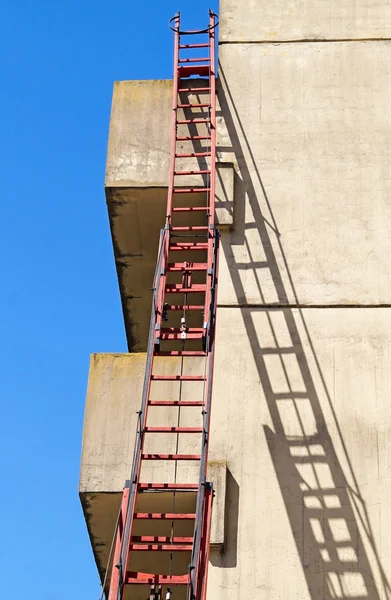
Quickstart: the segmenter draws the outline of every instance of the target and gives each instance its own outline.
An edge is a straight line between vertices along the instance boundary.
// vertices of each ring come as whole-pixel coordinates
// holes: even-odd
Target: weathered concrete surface
[[[254,598],[258,600],[348,598],[389,599],[389,579],[391,571],[391,523],[389,505],[391,464],[388,440],[391,433],[391,413],[389,408],[391,353],[391,309],[328,309],[280,310],[220,308],[218,312],[218,334],[215,373],[213,428],[210,448],[225,459],[232,478],[226,497],[231,500],[228,516],[227,540],[224,555],[213,556],[208,585],[208,597],[229,599]]]
[[[313,600],[334,597],[386,599],[387,579],[391,571],[391,520],[389,507],[391,464],[388,440],[391,434],[391,414],[389,409],[391,358],[391,309],[306,309],[302,311],[286,309],[219,308],[211,442],[211,461],[222,461],[227,468],[225,551],[212,551],[208,595],[210,599],[238,600],[243,598]],[[115,517],[121,487],[130,467],[136,411],[139,404],[144,363],[144,355],[96,355],[92,358],[86,412],[80,491],[98,563],[102,569]],[[343,585],[338,596],[329,591]],[[217,496],[215,515],[222,510]],[[185,393],[194,396],[191,384]]]
[[[130,475],[137,421],[137,413],[141,404],[146,355],[137,353],[124,354],[94,354],[91,358],[85,415],[79,491],[97,564],[101,574],[106,563],[118,512],[123,487]],[[215,495],[211,536],[211,544],[218,547],[224,544],[225,527],[226,463],[216,454],[211,452],[209,457],[208,476],[214,485]],[[143,466],[140,479],[145,482],[176,481],[182,483],[198,481],[199,463],[177,462],[175,480],[175,461],[156,461]],[[198,454],[200,450],[200,435],[184,435],[162,434],[158,436],[149,436],[144,449],[145,453],[173,453]],[[177,424],[178,408],[150,407],[148,420],[149,426]],[[151,391],[153,399],[179,399],[179,382],[154,383]],[[180,359],[156,359],[154,373],[169,374],[180,374]],[[180,412],[180,426],[202,426],[200,408],[187,408]],[[202,398],[202,384],[183,382],[181,400]],[[153,506],[153,502],[159,500],[159,509],[153,512],[162,512],[162,499],[172,507],[172,494],[143,494],[144,505]],[[195,501],[195,493],[176,493],[178,512],[192,512],[189,508]],[[203,372],[203,363],[193,358],[184,360],[183,373],[188,375]],[[176,451],[177,436],[179,445]]]
[[[344,39],[391,38],[391,3],[387,0],[271,0],[266,1],[254,0],[220,0],[220,24],[219,41],[228,43],[249,41],[254,42],[271,41],[325,39],[333,40]]]
[[[156,187],[168,184],[169,152],[170,127],[171,123],[172,99],[172,81],[168,80],[150,81],[117,81],[114,85],[106,170],[106,187],[126,186],[131,187]]]
[[[391,303],[391,271],[389,266],[391,207],[390,203],[391,123],[387,115],[391,100],[391,42],[352,43],[255,44],[223,45],[220,49],[220,75],[219,160],[235,165],[235,208],[234,231],[224,236],[224,252],[221,262],[219,303],[223,305],[252,304],[351,305]],[[157,250],[158,232],[164,221],[166,190],[162,188],[142,188],[141,182],[166,184],[168,151],[169,143],[169,120],[159,110],[166,111],[171,89],[162,81],[165,101],[146,111],[149,86],[140,85],[143,91],[141,109],[121,99],[121,111],[115,107],[108,162],[116,165],[122,179],[108,178],[107,196],[129,346],[133,351],[146,349],[151,285]],[[149,123],[150,114],[153,118],[151,141],[142,147],[150,132],[135,123]],[[129,127],[114,125],[117,121],[128,124],[128,112],[134,120]],[[285,290],[275,284],[277,270]],[[239,295],[234,280],[239,278],[242,290]],[[121,156],[130,156],[125,170]],[[124,128],[121,150],[118,135]],[[259,83],[254,83],[254,73],[260,73]],[[130,82],[124,82],[123,89],[133,88]],[[155,140],[156,130],[166,132]],[[228,207],[226,223],[233,217]],[[129,181],[140,187],[128,188]],[[192,197],[192,202],[201,202],[200,198]],[[291,287],[291,278],[295,284],[295,293]]]
[[[169,174],[172,106],[172,80],[120,81],[114,83],[107,158],[105,188],[128,187],[132,188],[145,187],[167,187]],[[178,109],[178,121],[193,117],[202,118],[208,117],[208,109]],[[205,124],[180,125],[180,135],[205,135]],[[181,159],[181,171],[200,170],[207,161],[203,159]],[[199,176],[186,176],[177,181],[178,186],[203,186],[203,179]],[[183,103],[200,103],[206,100],[205,93],[181,94]],[[185,141],[178,145],[178,152],[187,153],[194,150],[191,142]],[[208,141],[199,142],[199,151],[206,150]],[[198,80],[192,85],[199,87],[205,86],[204,80]]]
[[[164,226],[166,209],[171,128],[172,81],[132,81],[116,82],[114,87],[108,149],[105,188],[114,250],[129,350],[134,351],[145,351],[149,324],[151,289],[155,267],[160,229]],[[218,163],[216,187],[216,221],[221,230],[229,230],[234,224],[234,173],[232,164]],[[177,205],[192,206],[206,204],[205,194],[181,195],[176,201]],[[182,159],[181,170],[197,170],[209,168],[205,158],[199,159]],[[206,184],[200,176],[186,176],[175,182],[178,187],[199,187]],[[207,151],[206,141],[195,148],[187,142],[183,142],[180,151],[184,153]],[[197,103],[203,101],[203,93],[183,96],[183,102]],[[205,133],[200,125],[196,131],[184,125],[181,134],[185,135]],[[193,220],[193,225],[204,225],[202,214]],[[190,118],[188,109],[179,111],[179,118]],[[185,224],[182,217],[176,217],[178,225]]]
[[[219,302],[223,304],[296,303],[303,305],[383,304],[391,302],[391,271],[388,258],[391,252],[391,206],[390,202],[391,126],[388,108],[391,104],[391,42],[348,43],[302,43],[278,45],[223,45],[220,49],[220,102],[225,123],[221,125],[220,138],[226,129],[222,159],[237,164],[239,182],[235,198],[236,223],[234,232],[225,238],[225,258],[221,262]],[[242,292],[239,297],[234,288],[234,279],[240,280]],[[296,289],[293,294],[291,279]]]

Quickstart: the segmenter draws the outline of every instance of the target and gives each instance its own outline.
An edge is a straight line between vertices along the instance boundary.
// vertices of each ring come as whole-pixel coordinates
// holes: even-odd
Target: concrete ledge
[[[164,227],[167,201],[170,153],[172,86],[172,80],[154,81],[124,81],[114,83],[105,186],[109,217],[129,351],[146,351],[151,301],[151,288],[156,261],[160,228]],[[233,226],[234,196],[234,165],[230,162],[220,161],[217,165],[216,198],[216,225],[223,230],[230,230]],[[201,206],[206,203],[206,195],[200,194],[183,195],[176,199],[177,206]],[[204,158],[182,160],[181,169],[187,171],[207,168]],[[206,184],[200,176],[181,177],[181,187],[199,187]],[[194,147],[187,142],[183,142],[181,151],[185,153],[206,151],[206,146]],[[183,101],[193,103],[202,102],[202,94],[186,95]],[[219,133],[222,145],[226,143],[226,133],[219,117]],[[204,225],[202,213],[193,217],[192,225]],[[186,216],[177,215],[175,224],[179,225],[186,224]],[[189,118],[188,109],[179,110],[178,118]],[[201,134],[200,125],[197,130],[188,129],[187,135]],[[194,85],[199,86],[204,84],[199,80]]]
[[[144,81],[118,81],[114,84],[107,157],[105,187],[109,188],[126,187],[130,188],[147,187],[167,187],[169,175],[172,107],[172,80],[146,80]],[[201,118],[206,116],[205,109],[178,109],[178,120],[188,119],[195,116]],[[204,159],[198,158],[182,159],[181,166],[184,171],[198,170],[203,167]],[[199,93],[184,94],[182,99],[184,103],[196,104],[210,99],[203,91]],[[192,125],[183,125],[183,135],[203,135],[205,124]],[[201,176],[186,176],[181,179],[181,185],[195,187],[204,185]],[[184,141],[179,145],[183,153],[206,150],[205,145],[198,142],[198,147],[194,147],[192,142]],[[205,86],[205,80],[199,79],[194,81],[195,88]]]
[[[121,500],[123,487],[130,474],[137,420],[137,411],[140,409],[146,354],[93,354],[91,358],[85,416],[79,492],[90,538],[99,571],[102,576],[107,563],[109,550]],[[215,494],[212,520],[211,543],[214,547],[222,548],[224,543],[225,525],[226,463],[211,453],[208,469],[208,479],[213,483]],[[146,482],[175,481],[183,483],[198,480],[199,464],[181,464],[177,461],[176,476],[174,471],[175,465],[160,460],[158,465],[142,467],[141,479]],[[148,493],[142,495],[140,499],[141,512],[165,512],[165,507],[172,507],[173,493]],[[145,452],[173,452],[172,445],[176,443],[171,433],[151,437],[145,448]],[[149,418],[150,424],[172,424],[177,408],[166,408],[154,407]],[[175,493],[175,501],[179,512],[192,512],[195,507],[196,493]],[[153,391],[155,399],[175,398],[179,391],[178,382],[159,383],[158,388]],[[189,435],[181,434],[179,441],[179,452],[199,453],[199,437],[194,441]],[[197,383],[183,384],[181,398],[188,399],[202,396]],[[181,425],[194,424],[200,409],[188,408],[179,415]],[[175,374],[180,366],[180,358],[165,359],[161,363],[164,374]],[[187,359],[183,370],[187,375],[200,371],[199,359]],[[186,530],[183,535],[193,534]]]

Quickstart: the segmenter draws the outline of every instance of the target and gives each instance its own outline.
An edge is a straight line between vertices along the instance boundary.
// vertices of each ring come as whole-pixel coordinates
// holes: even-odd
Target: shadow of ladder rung
[[[302,490],[303,514],[303,527],[313,539],[317,546],[319,564],[325,575],[328,591],[332,594],[329,598],[371,598],[360,563],[359,541],[355,531],[354,518],[346,488],[331,487],[322,489],[310,487],[303,482],[299,485],[308,489]],[[324,456],[308,456],[307,465],[313,463],[314,471],[319,463],[330,467],[328,458]],[[357,595],[352,594],[352,586]],[[297,466],[297,456],[294,461]],[[302,459],[299,464],[304,464]]]
[[[229,139],[228,148],[237,159],[239,176],[242,182],[243,195],[237,202],[237,221],[238,226],[244,220],[244,228],[237,227],[237,243],[246,247],[248,254],[244,263],[236,259],[230,238],[226,244],[222,236],[222,246],[237,299],[243,302],[241,310],[243,322],[270,416],[271,426],[264,424],[265,436],[279,487],[285,506],[311,600],[327,600],[337,598],[380,600],[378,586],[382,588],[382,597],[391,599],[391,591],[371,536],[371,529],[365,517],[365,503],[358,489],[354,492],[356,501],[351,495],[348,481],[327,427],[327,421],[320,402],[312,373],[314,367],[330,404],[330,399],[301,310],[297,306],[304,329],[303,336],[308,336],[310,351],[316,363],[312,368],[308,362],[296,322],[296,313],[290,307],[292,294],[296,304],[298,300],[270,202],[255,157],[222,64],[218,62],[220,83],[219,99]],[[282,426],[277,399],[282,399],[282,395],[274,393],[272,382],[275,373],[268,373],[265,357],[259,341],[259,318],[254,318],[250,306],[246,306],[246,291],[240,274],[241,270],[252,271],[259,296],[256,310],[282,312],[290,340],[287,345],[294,347],[304,383],[304,392],[296,393],[294,398],[308,398],[316,423],[316,435],[299,436],[295,440],[288,438]],[[297,470],[291,450],[295,446],[306,446],[309,442],[323,447],[326,457],[323,463],[331,469],[333,482],[329,487],[301,486],[305,482]],[[329,530],[339,515],[345,520],[350,534],[350,547],[357,551],[357,571],[340,556],[341,543],[333,538]],[[269,269],[270,277],[267,286],[272,282],[276,299],[271,303],[267,302],[258,269]],[[376,582],[362,535],[370,545],[382,582]],[[343,578],[351,573],[364,583],[360,589],[342,587]],[[316,541],[309,521],[318,518],[324,537],[324,543]],[[331,508],[324,506],[328,493],[341,503],[333,514],[326,512]],[[355,479],[337,422],[337,430],[335,435],[343,447],[342,451],[348,463],[347,472]],[[275,246],[279,252],[291,292],[287,293],[286,284],[282,276],[280,263],[275,254]],[[246,230],[252,228],[258,231],[259,245],[251,238],[247,239]],[[261,260],[254,260],[253,244],[263,250]],[[304,505],[311,496],[321,502],[312,509]],[[357,501],[364,507],[364,516],[354,512]],[[320,552],[324,549],[329,550],[331,561],[324,560]],[[273,328],[273,320],[268,316],[269,325],[274,335],[275,345],[279,346]],[[311,561],[311,548],[320,561]],[[314,456],[308,463],[315,469]],[[267,210],[270,214],[269,221],[264,214]],[[265,211],[260,203],[265,201]],[[303,536],[306,527],[307,539]]]
[[[242,313],[249,338],[257,340],[257,347],[252,348],[274,428],[274,442],[268,441],[275,469],[310,592],[312,600],[338,598],[379,600],[378,594],[347,489],[348,485],[331,440],[292,310],[285,306],[259,306],[257,311],[264,310],[268,315],[268,325],[275,347],[263,347],[258,343],[257,326],[251,310]],[[299,429],[294,437],[288,435],[284,422],[283,407],[289,400],[298,414]],[[285,392],[274,392],[275,374],[273,369],[268,368],[267,361],[270,354],[279,357],[285,380]],[[269,312],[282,313],[286,326],[286,345],[280,348],[278,335]],[[295,358],[295,366],[299,371],[301,382],[300,391],[295,391],[294,378],[284,362],[289,355]],[[306,423],[311,424],[309,429],[300,419],[300,409],[296,403],[307,400]],[[329,486],[319,480],[319,465],[328,475]],[[338,541],[335,533],[339,528],[347,532],[345,541]],[[273,443],[277,444],[278,452],[283,452],[284,473],[281,469],[281,457],[273,453]],[[303,471],[312,472],[311,485],[303,477]],[[326,497],[334,497],[335,508],[326,505]],[[311,508],[308,504],[311,497],[319,504]],[[299,456],[299,447],[306,456]],[[245,291],[241,285],[241,295]],[[352,560],[346,560],[346,556],[350,556]]]
[[[283,356],[295,356],[298,365],[303,365],[304,351],[300,343],[299,347],[291,345],[283,347],[259,347],[262,356],[274,355],[279,356],[289,392],[269,393],[269,403],[273,398],[275,427],[284,436],[292,463],[291,473],[296,473],[295,482],[290,490],[296,498],[301,498],[303,538],[301,544],[304,553],[306,537],[310,540],[309,547],[316,556],[308,557],[308,567],[318,568],[325,578],[324,598],[374,599],[379,597],[371,592],[372,582],[360,564],[360,537],[344,477],[340,477],[341,487],[336,486],[333,475],[340,470],[337,458],[323,417],[316,416],[314,406],[318,406],[318,399],[309,390],[312,386],[307,386],[305,374],[299,366],[305,390],[294,391],[294,386],[290,381],[289,370],[283,360]],[[297,417],[297,435],[293,437],[286,433],[289,428],[283,408],[285,401],[290,402]],[[298,338],[286,318],[286,310],[282,308],[291,340]],[[273,373],[265,369],[269,382],[269,388],[272,388]],[[307,400],[306,415],[298,403]],[[277,344],[278,337],[270,320],[273,336]],[[315,428],[317,432],[305,432],[308,428]],[[301,560],[305,566],[307,557],[302,555]]]
[[[309,561],[312,565],[316,563],[325,576],[326,582],[325,598],[369,599],[374,597],[368,590],[362,568],[359,563],[360,545],[355,519],[347,489],[348,488],[335,486],[332,475],[336,468],[334,452],[330,452],[331,441],[328,437],[327,431],[306,436],[303,429],[303,435],[291,437],[284,434],[292,463],[291,473],[297,473],[296,481],[297,489],[290,489],[296,498],[301,498],[302,512],[303,547],[304,548],[305,537],[312,539],[311,550],[317,552],[317,556],[310,556]],[[274,393],[277,410],[279,400],[290,400],[294,403],[298,399],[310,399],[309,392]],[[283,425],[283,415],[279,414],[280,420]],[[301,556],[304,565],[307,557]],[[285,350],[291,352],[291,348]]]

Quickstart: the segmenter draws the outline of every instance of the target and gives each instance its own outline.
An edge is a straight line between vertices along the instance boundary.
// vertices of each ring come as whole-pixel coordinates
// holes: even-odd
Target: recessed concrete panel
[[[219,302],[223,304],[299,303],[303,305],[383,304],[391,302],[391,270],[388,258],[391,254],[391,206],[390,202],[391,126],[389,111],[391,104],[391,42],[302,43],[280,45],[223,45],[220,49],[220,102],[229,139],[221,151],[221,160],[235,163],[241,185],[235,186],[235,227],[233,233],[224,235],[220,277]]]
[[[253,0],[220,0],[220,12],[221,16],[219,42],[256,42],[269,41],[325,39],[333,40],[346,39],[391,38],[391,3],[386,0],[273,0],[266,1]]]

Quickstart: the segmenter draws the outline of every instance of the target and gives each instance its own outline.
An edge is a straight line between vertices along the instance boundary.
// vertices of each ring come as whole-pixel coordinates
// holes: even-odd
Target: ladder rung
[[[194,520],[196,515],[193,513],[134,513],[134,518],[138,520]]]
[[[161,552],[179,552],[192,551],[193,545],[183,545],[175,544],[171,545],[163,544],[147,544],[149,545],[141,544],[130,544],[130,550],[137,552],[143,551],[154,552],[158,551]]]
[[[187,333],[185,338],[183,338],[181,333],[163,333],[160,338],[164,341],[169,341],[190,340],[198,340],[202,339],[202,333]]]
[[[167,271],[172,272],[181,272],[183,271],[188,272],[207,271],[207,263],[168,263],[167,267]]]
[[[179,79],[189,77],[192,75],[197,75],[209,77],[209,73],[210,65],[179,65],[178,68]]]
[[[192,407],[203,406],[203,402],[201,401],[175,401],[171,400],[167,401],[163,400],[158,400],[154,401],[150,401],[148,402],[148,406],[159,406],[182,407]],[[203,353],[199,353],[203,355],[205,354]],[[172,353],[169,354],[172,355]]]
[[[146,454],[142,454],[142,460],[173,460],[178,461],[182,460],[187,461],[197,461],[201,460],[201,455],[195,455],[173,454],[150,454],[144,453]]]
[[[180,154],[176,154],[175,157],[178,158],[190,158],[207,157],[211,156],[211,152],[193,152],[195,153]]]
[[[169,246],[169,250],[172,251],[204,251],[208,250],[208,244],[206,243],[188,242],[189,243],[184,242],[180,242],[178,243],[174,243]]]
[[[206,226],[175,226],[171,227],[171,232],[185,232],[190,231],[188,232],[197,231],[208,231],[210,227]]]
[[[145,427],[144,431],[147,433],[186,433],[197,434],[203,432],[203,428],[189,427]]]
[[[188,585],[189,579],[189,575],[158,575],[145,573],[135,572],[127,572],[125,580],[125,584],[156,585],[171,585],[169,586],[178,585]]]
[[[183,104],[179,104],[178,103],[177,108],[181,109],[190,108],[208,108],[211,106],[210,103],[195,103],[193,104],[187,103]]]
[[[210,192],[210,188],[208,187],[195,187],[193,188],[174,188],[173,191],[174,194],[182,194],[195,193]]]
[[[209,174],[212,172],[209,170],[201,170],[197,171],[193,170],[194,171],[176,171],[174,172],[174,176],[181,176],[198,175],[202,175]]]
[[[206,353],[203,351],[157,351],[159,352],[155,352],[155,356],[172,357],[205,357]]]
[[[206,284],[194,284],[189,287],[185,287],[180,283],[178,284],[166,284],[165,289],[166,293],[205,293],[206,289]]]
[[[177,123],[178,125],[191,124],[195,124],[210,123],[211,119],[209,118],[196,118],[192,119],[178,120]]]
[[[197,212],[209,212],[209,208],[207,207],[178,207],[172,209],[172,212],[178,213]]]
[[[211,45],[208,43],[204,43],[200,44],[190,44],[180,45],[179,47],[180,49],[197,48],[201,48],[208,47]]]
[[[189,544],[193,543],[193,537],[181,537],[159,536],[132,536],[132,543],[168,543],[172,544],[176,543],[181,544]]]
[[[155,491],[191,491],[198,490],[198,483],[189,483],[185,484],[181,483],[144,483],[139,483],[138,486],[139,491],[146,491],[150,490]]]
[[[205,35],[209,33],[209,31],[207,30],[185,30],[187,31],[183,34],[181,35]]]
[[[200,375],[151,375],[151,380],[154,381],[203,381],[205,380],[204,376]]]
[[[188,92],[193,93],[201,93],[210,92],[212,88],[208,87],[197,87],[195,88],[180,88],[178,89],[178,93],[184,93]]]
[[[188,333],[186,334],[186,338],[183,338],[181,333],[162,333],[161,337],[162,341],[169,341],[190,340],[201,340],[202,338],[202,333]]]
[[[181,333],[181,329],[179,328],[172,327],[168,327],[166,328],[162,328],[161,331],[163,333]],[[203,328],[196,328],[192,327],[194,328],[188,328],[186,332],[187,333],[201,333],[203,332]]]
[[[166,310],[173,311],[202,311],[204,310],[204,306],[202,305],[168,305]]]
[[[178,63],[182,64],[187,63],[208,62],[210,62],[211,59],[208,57],[203,57],[201,58],[186,58],[180,59],[179,58]]]
[[[176,141],[196,141],[209,140],[212,138],[209,136],[178,136],[176,139]]]

